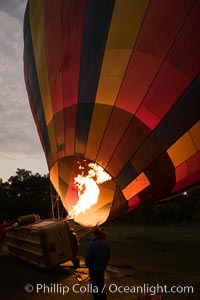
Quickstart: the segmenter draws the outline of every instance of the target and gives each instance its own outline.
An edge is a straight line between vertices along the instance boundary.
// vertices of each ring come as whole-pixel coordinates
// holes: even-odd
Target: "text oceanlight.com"
[[[106,288],[107,293],[116,294],[138,294],[149,293],[150,295],[163,294],[194,294],[194,286],[175,286],[162,285],[158,284],[152,285],[144,283],[143,285],[118,285],[113,283],[111,284],[105,284],[100,292],[97,287],[90,284],[84,285],[78,284],[78,283],[71,286],[66,285],[58,283],[47,284],[43,283],[39,283],[35,285],[29,284],[25,285],[25,290],[28,294],[34,292],[38,294],[40,293],[49,294],[59,294],[64,295],[70,292],[77,294],[94,293],[103,293]]]

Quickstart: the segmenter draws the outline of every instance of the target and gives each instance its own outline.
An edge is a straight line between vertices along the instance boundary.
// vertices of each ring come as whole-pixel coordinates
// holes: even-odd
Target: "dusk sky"
[[[35,124],[31,113],[24,81],[23,68],[23,18],[26,4],[26,0],[0,0],[0,176],[5,182],[11,176],[15,175],[17,168],[29,170],[34,174],[37,172],[43,175],[48,173],[48,170],[45,157],[40,143]]]

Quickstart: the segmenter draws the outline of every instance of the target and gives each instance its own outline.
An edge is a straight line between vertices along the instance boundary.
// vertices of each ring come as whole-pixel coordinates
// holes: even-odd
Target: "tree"
[[[17,168],[16,175],[10,177],[7,184],[7,190],[4,185],[4,190],[0,182],[0,218],[3,219],[13,220],[22,215],[31,214],[39,214],[43,218],[49,218],[51,213],[50,185],[49,175],[42,176],[37,172],[34,176],[31,171],[26,170]]]
[[[12,176],[7,180],[11,183],[16,182],[14,181],[22,182],[28,179],[32,176],[33,176],[32,172],[24,169],[21,169],[17,168],[16,175],[14,176]]]

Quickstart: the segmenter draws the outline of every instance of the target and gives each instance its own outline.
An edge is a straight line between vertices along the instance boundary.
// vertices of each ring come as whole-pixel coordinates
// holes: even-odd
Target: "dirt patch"
[[[140,291],[133,293],[133,287],[149,287],[159,285],[175,286],[188,285],[194,286],[194,293],[185,294],[181,293],[171,294],[173,293],[163,294],[163,300],[200,300],[200,294],[199,290],[200,282],[199,278],[200,270],[199,260],[200,244],[200,226],[192,227],[185,226],[153,227],[143,228],[113,224],[105,227],[112,254],[105,276],[108,299],[114,300],[118,299],[127,300],[125,299],[142,300],[142,295]],[[57,267],[49,271],[43,271],[7,254],[5,245],[0,255],[0,262],[1,270],[0,274],[1,292],[1,299],[10,300],[22,300],[26,299],[33,300],[60,300],[66,297],[70,300],[82,299],[87,300],[92,299],[90,283],[87,269],[84,264],[84,255],[91,237],[90,235],[81,240],[81,247],[79,253],[81,260],[81,265],[77,270],[73,269],[72,263],[68,262]]]

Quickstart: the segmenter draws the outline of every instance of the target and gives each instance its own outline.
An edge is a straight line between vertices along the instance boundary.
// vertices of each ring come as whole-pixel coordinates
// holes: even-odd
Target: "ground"
[[[188,225],[142,226],[114,222],[103,227],[107,233],[107,238],[111,248],[112,256],[107,269],[105,278],[108,298],[112,300],[120,299],[124,300],[129,299],[138,300],[143,299],[142,293],[133,293],[134,288],[140,287],[148,289],[153,293],[156,285],[161,290],[165,285],[168,289],[174,286],[178,287],[179,293],[165,293],[162,294],[164,300],[200,300],[200,261],[199,257],[200,249],[200,225]],[[82,299],[87,300],[92,299],[91,294],[91,287],[88,278],[88,271],[84,264],[84,257],[87,246],[91,238],[90,234],[81,239],[80,246],[79,255],[81,262],[80,268],[73,270],[71,262],[68,262],[50,271],[42,271],[33,266],[27,264],[16,258],[8,255],[5,244],[0,254],[0,264],[1,268],[0,277],[0,291],[2,300],[19,300],[30,299],[49,300],[73,299]],[[180,293],[184,286],[192,286],[194,293]]]

